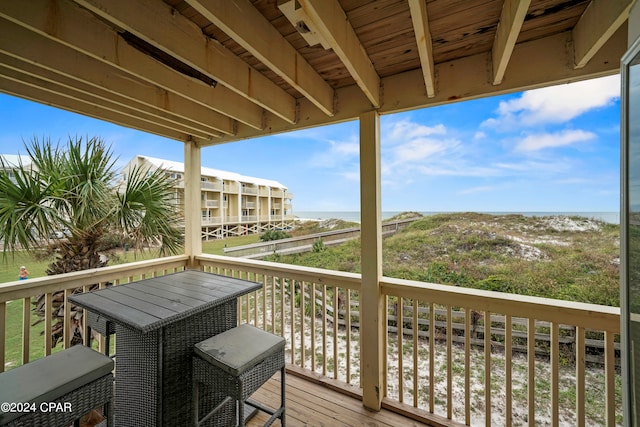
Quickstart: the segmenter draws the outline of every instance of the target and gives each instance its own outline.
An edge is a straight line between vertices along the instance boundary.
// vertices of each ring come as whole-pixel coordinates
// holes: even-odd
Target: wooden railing
[[[616,371],[617,343],[620,326],[619,310],[615,308],[384,278],[380,290],[386,301],[386,350],[383,405],[419,419],[460,422],[464,424],[507,425],[535,424],[614,425],[621,423],[620,394],[620,376]],[[312,268],[210,255],[195,256],[194,262],[203,270],[253,280],[264,284],[261,290],[241,298],[238,311],[239,321],[251,323],[287,338],[287,356],[291,370],[357,396],[361,382],[360,368],[370,355],[360,353],[360,275]],[[118,284],[184,269],[189,260],[185,255],[0,285],[0,368],[28,362],[34,353],[51,354],[51,322],[40,327],[44,337],[35,337],[31,322],[31,297],[46,295],[47,319],[51,319],[52,295],[62,289],[67,297],[76,288],[86,289],[93,284]],[[20,307],[20,325],[9,330],[7,324],[7,310]],[[18,360],[5,358],[8,340],[21,348]],[[603,340],[601,354],[586,354],[589,340]],[[70,338],[67,333],[64,341],[67,346]]]
[[[381,291],[386,299],[387,349],[384,402],[388,407],[401,409],[403,413],[445,422],[450,420],[469,425],[517,425],[528,424],[615,425],[621,423],[621,386],[616,360],[619,356],[620,311],[616,308],[385,278],[381,283]],[[239,312],[240,319],[286,337],[289,362],[317,380],[318,375],[353,386],[360,386],[360,366],[368,355],[360,353],[359,294],[361,283],[359,275],[258,261],[202,255],[198,260],[205,270],[263,282],[263,291],[243,298]],[[599,353],[594,342],[604,342]],[[398,325],[403,325],[403,334],[398,334]]]
[[[54,303],[53,296],[63,291],[64,298],[64,319],[69,319],[71,314],[71,304],[66,303],[66,298],[77,289],[87,290],[93,285],[103,287],[109,284],[119,284],[182,270],[186,267],[188,257],[184,255],[144,261],[77,272],[0,284],[0,373],[7,367],[12,367],[27,363],[34,358],[52,354],[52,315]],[[31,325],[36,319],[32,312],[32,299],[44,295],[44,321],[36,327]],[[10,331],[7,327],[7,310],[20,310],[21,315],[19,325],[13,325]],[[18,358],[6,359],[7,341],[21,347]],[[71,325],[65,324],[63,342],[58,348],[67,348],[71,341]],[[100,346],[105,344],[101,339]]]

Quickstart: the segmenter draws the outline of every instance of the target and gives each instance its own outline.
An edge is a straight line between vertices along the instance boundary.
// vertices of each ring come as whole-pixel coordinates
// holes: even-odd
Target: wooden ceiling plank
[[[237,43],[276,73],[313,103],[328,116],[333,115],[334,105],[334,91],[330,86],[313,68],[248,0],[232,0],[228,1],[208,0],[184,0],[228,35]]]
[[[213,88],[173,70],[137,50],[122,40],[114,30],[108,27],[100,20],[87,11],[66,1],[31,0],[21,5],[14,2],[0,2],[0,16],[18,25],[85,54],[144,80],[162,87],[169,91],[190,99],[208,109],[218,112],[224,111],[228,115],[244,116],[240,121],[257,129],[263,128],[263,109],[227,89],[219,87]],[[246,106],[244,111],[239,109]]]
[[[72,79],[20,59],[0,53],[0,69],[3,75],[12,77],[16,79],[23,78],[23,83],[45,82],[48,87],[57,87],[56,92],[72,98],[95,104],[99,104],[105,109],[115,111],[172,129],[204,138],[208,138],[214,135],[219,136],[220,132],[213,129],[200,127],[189,123],[182,123],[175,118],[162,116],[142,105],[137,108],[129,103],[120,101],[117,95],[112,94],[98,88]]]
[[[436,92],[435,85],[435,71],[433,55],[433,48],[428,19],[427,9],[425,0],[409,0],[412,21],[423,75],[426,89],[427,96],[430,98],[434,97]]]
[[[103,108],[99,105],[88,103],[64,96],[58,93],[48,91],[41,87],[29,85],[18,80],[14,80],[7,78],[0,78],[0,91],[7,94],[69,111],[91,117],[101,120],[105,120],[115,124],[172,139],[184,142],[193,140],[203,145],[210,145],[212,140],[195,137],[192,135],[176,131],[153,123],[145,122],[129,116]]]
[[[493,75],[493,85],[498,85],[502,83],[507,67],[531,2],[531,0],[505,0],[503,6],[492,49]]]
[[[206,38],[200,29],[183,16],[175,12],[165,4],[151,0],[130,0],[126,2],[115,0],[73,0],[77,3],[104,19],[140,38],[213,79],[239,95],[292,123],[296,121],[296,100],[270,80],[254,69],[215,40]]]
[[[628,18],[630,9],[635,0],[593,0],[589,5],[572,31],[574,51],[574,63],[576,68],[581,68],[585,66],[605,43],[618,29]]]
[[[378,108],[380,104],[380,79],[369,57],[357,36],[346,15],[337,0],[292,0],[299,2],[303,10],[310,20],[307,24],[320,34],[322,39],[330,46],[348,70],[355,81],[371,102],[374,108]]]

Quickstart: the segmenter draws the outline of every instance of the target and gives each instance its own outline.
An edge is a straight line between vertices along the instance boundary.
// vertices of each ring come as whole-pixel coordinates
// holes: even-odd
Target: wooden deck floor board
[[[287,406],[286,421],[287,426],[315,426],[319,427],[358,426],[392,427],[405,426],[426,426],[427,424],[420,423],[396,413],[384,409],[379,412],[370,411],[364,408],[360,400],[352,398],[323,386],[293,375],[288,375],[286,380],[286,402]],[[265,404],[274,407],[279,405],[280,393],[280,380],[278,373],[251,397]],[[260,413],[249,421],[248,427],[260,426],[269,418],[266,414]],[[279,419],[272,425],[280,426]]]

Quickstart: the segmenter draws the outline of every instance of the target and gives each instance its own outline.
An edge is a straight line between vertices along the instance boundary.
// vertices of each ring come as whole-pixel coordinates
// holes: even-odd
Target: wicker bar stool
[[[197,427],[203,425],[215,415],[214,425],[245,425],[245,404],[272,415],[264,426],[269,426],[277,419],[281,419],[281,425],[285,427],[285,361],[284,357],[285,339],[247,324],[243,324],[196,344],[193,365],[194,420]],[[281,374],[281,406],[277,409],[269,408],[249,397],[279,370]],[[204,391],[206,398],[219,402],[213,409],[200,399]],[[210,410],[204,417],[200,418],[201,409]],[[202,383],[209,387],[201,387]]]

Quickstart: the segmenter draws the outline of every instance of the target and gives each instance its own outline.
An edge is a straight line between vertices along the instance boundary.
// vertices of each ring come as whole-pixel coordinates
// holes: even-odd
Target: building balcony
[[[217,208],[221,205],[220,204],[219,200],[206,200],[204,205],[205,205],[206,208]]]
[[[367,425],[380,416],[378,425],[401,425],[418,422],[440,425],[472,424],[514,425],[539,423],[582,425],[620,425],[620,376],[617,372],[620,313],[618,308],[477,290],[383,277],[379,283],[382,326],[359,324],[362,311],[371,309],[361,303],[362,281],[360,275],[313,268],[219,256],[198,255],[189,266],[189,257],[183,255],[59,275],[0,284],[0,371],[31,361],[35,354],[51,354],[51,327],[31,326],[31,298],[43,294],[50,314],[54,291],[65,290],[65,298],[76,288],[87,290],[91,284],[119,284],[190,268],[238,277],[246,277],[263,284],[262,289],[238,300],[238,321],[250,323],[286,338],[287,369],[293,378],[287,385],[290,410],[287,417],[293,422],[313,410],[308,419],[327,420],[325,424]],[[396,413],[388,416],[361,410],[362,382],[372,381],[364,366],[377,359],[361,337],[379,333],[380,343],[383,408]],[[279,392],[273,379],[258,393],[268,396]],[[70,328],[65,327],[63,346],[70,345]],[[351,396],[321,398],[339,392]]]
[[[223,190],[224,192],[238,194],[239,192],[240,187],[238,183],[232,182],[225,182],[223,185]]]
[[[222,183],[218,182],[213,182],[201,181],[201,189],[205,190],[216,191],[222,191]]]
[[[202,226],[220,225],[221,223],[221,217],[209,217],[207,218],[202,218],[201,222]]]
[[[257,195],[258,193],[258,188],[254,187],[250,187],[244,186],[242,188],[242,193],[245,194]]]

